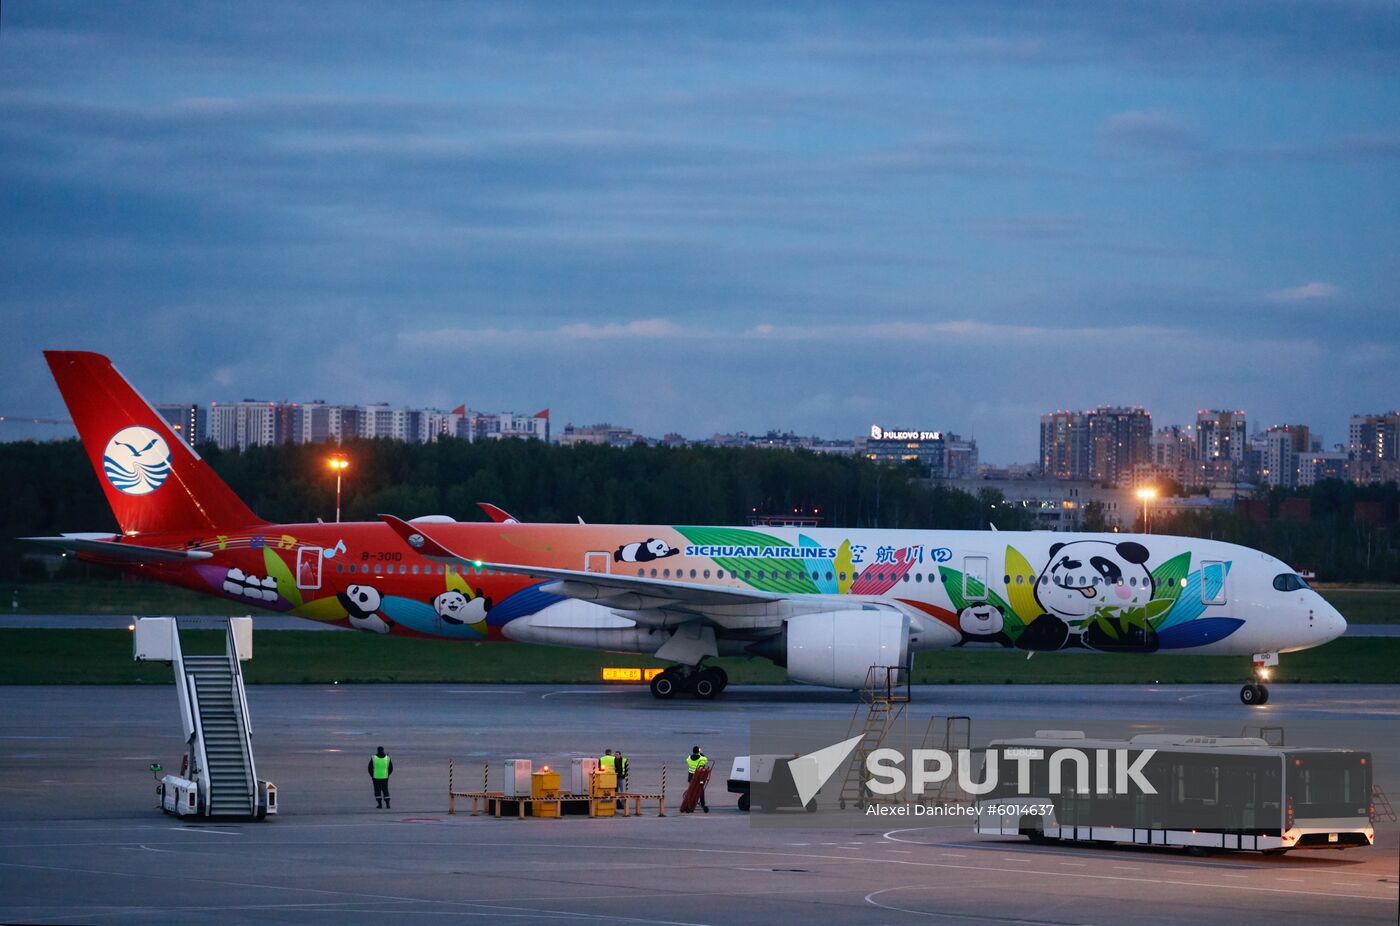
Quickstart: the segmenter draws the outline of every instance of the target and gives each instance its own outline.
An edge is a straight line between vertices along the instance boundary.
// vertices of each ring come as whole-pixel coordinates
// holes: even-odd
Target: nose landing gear
[[[1252,706],[1261,706],[1267,703],[1269,696],[1268,688],[1264,684],[1251,682],[1244,685],[1239,692],[1242,703]]]
[[[1267,703],[1269,699],[1269,691],[1264,682],[1270,677],[1271,668],[1278,665],[1278,653],[1255,653],[1253,660],[1253,680],[1243,686],[1240,691],[1240,698],[1243,704],[1254,706],[1261,706]]]

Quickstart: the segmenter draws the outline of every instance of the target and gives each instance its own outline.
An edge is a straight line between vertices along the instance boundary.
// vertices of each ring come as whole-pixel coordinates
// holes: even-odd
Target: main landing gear
[[[652,695],[659,699],[670,699],[682,692],[690,692],[698,699],[709,700],[718,696],[728,684],[728,677],[724,670],[716,666],[705,667],[699,666],[694,667],[679,665],[669,667],[653,678],[650,684]]]
[[[1253,680],[1245,684],[1240,691],[1240,698],[1243,704],[1254,706],[1261,706],[1267,703],[1269,699],[1269,690],[1264,683],[1270,676],[1271,667],[1278,665],[1278,653],[1261,653],[1254,656]]]

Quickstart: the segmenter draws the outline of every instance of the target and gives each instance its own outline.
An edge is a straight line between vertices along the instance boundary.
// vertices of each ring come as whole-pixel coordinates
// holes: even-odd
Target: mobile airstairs
[[[138,661],[165,661],[173,668],[183,736],[188,749],[180,774],[160,776],[160,766],[151,766],[158,779],[157,793],[162,810],[173,815],[218,818],[260,819],[277,812],[276,785],[257,779],[241,662],[252,656],[252,619],[230,618],[225,633],[225,653],[218,655],[185,655],[182,650],[178,625],[174,618],[148,618],[135,621],[134,658]]]

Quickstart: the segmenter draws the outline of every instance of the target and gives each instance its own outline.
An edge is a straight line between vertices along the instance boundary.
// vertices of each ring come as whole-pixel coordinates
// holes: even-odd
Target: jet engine
[[[905,666],[908,658],[910,627],[908,615],[892,610],[844,610],[796,616],[785,622],[785,647],[786,665],[789,677],[797,682],[855,690],[865,687],[870,666]]]

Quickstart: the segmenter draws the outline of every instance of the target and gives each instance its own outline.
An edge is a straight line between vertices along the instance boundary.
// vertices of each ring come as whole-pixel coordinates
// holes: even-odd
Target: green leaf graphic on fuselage
[[[1184,580],[1190,572],[1191,553],[1184,552],[1158,565],[1151,573],[1154,583],[1153,600],[1168,600],[1175,602],[1180,595]]]
[[[782,548],[798,551],[791,558],[765,557],[711,557],[717,567],[740,579],[750,586],[763,591],[792,594],[817,594],[817,588],[807,572],[804,559],[800,554],[802,548],[761,532],[732,528],[690,527],[676,527],[677,531],[693,544],[707,546],[736,546]]]
[[[1025,622],[1018,615],[996,591],[989,589],[984,590],[983,583],[974,578],[967,581],[967,590],[974,595],[985,593],[987,602],[995,606],[1001,611],[1008,633],[1018,632]],[[938,567],[947,594],[955,610],[960,612],[969,606],[969,601],[963,596],[963,573],[947,567]],[[983,599],[978,599],[972,604],[980,604]]]

